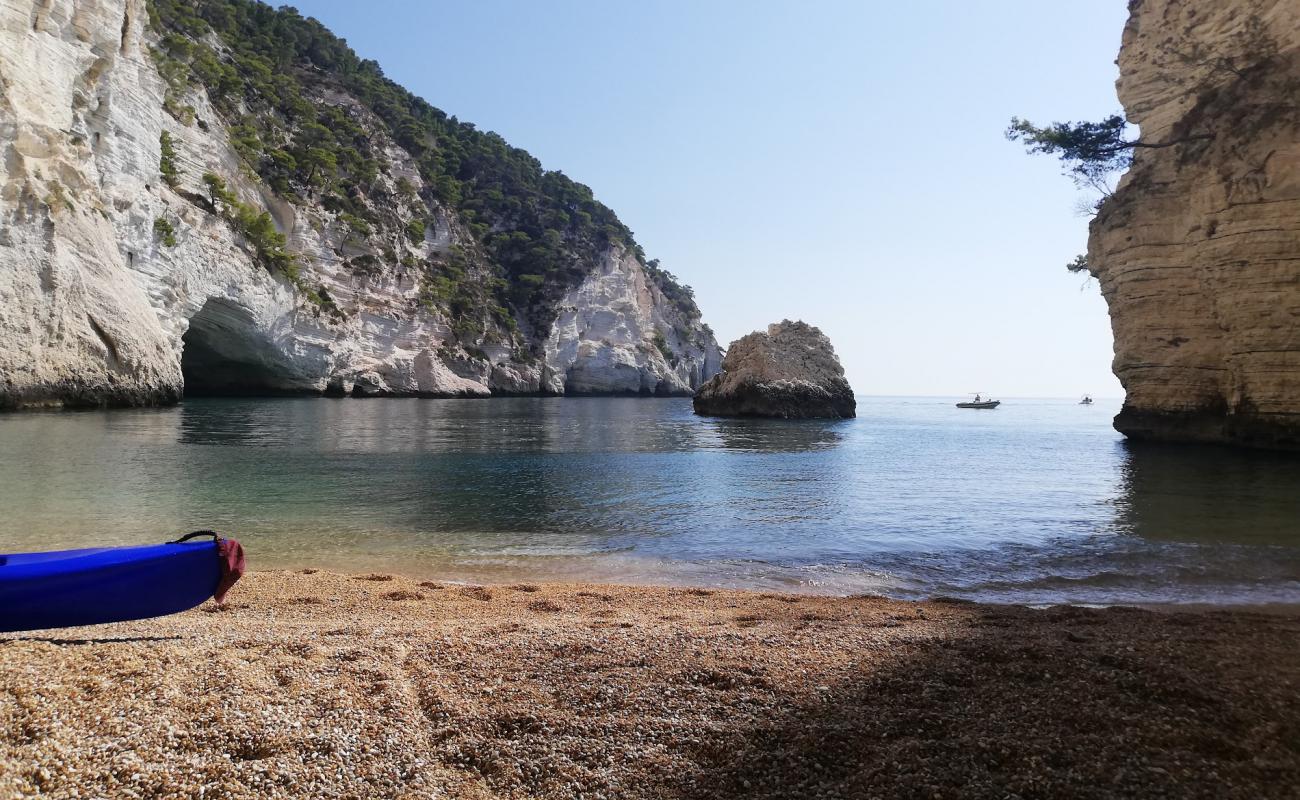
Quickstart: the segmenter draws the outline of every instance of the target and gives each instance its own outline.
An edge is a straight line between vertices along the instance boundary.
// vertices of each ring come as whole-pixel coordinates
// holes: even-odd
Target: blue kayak
[[[238,543],[204,532],[213,538],[203,542],[184,539],[166,544],[0,555],[0,633],[95,624],[167,615],[190,609],[228,588],[238,574],[231,578],[226,554],[231,545],[238,549]],[[240,572],[242,572],[242,550],[238,551]]]

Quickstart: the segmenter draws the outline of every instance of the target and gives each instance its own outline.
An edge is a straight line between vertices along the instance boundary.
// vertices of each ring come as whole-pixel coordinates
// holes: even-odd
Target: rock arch
[[[292,381],[295,371],[276,345],[270,334],[259,325],[249,310],[227,298],[211,297],[189,321],[189,327],[182,338],[181,366],[185,396],[260,395],[294,393],[303,390]]]

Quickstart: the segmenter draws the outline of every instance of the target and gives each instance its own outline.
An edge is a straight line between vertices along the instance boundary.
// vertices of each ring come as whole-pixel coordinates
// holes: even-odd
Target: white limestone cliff
[[[185,372],[212,388],[368,394],[465,395],[503,393],[689,393],[717,370],[721,355],[709,330],[667,302],[636,259],[619,248],[610,248],[583,283],[569,292],[538,359],[521,357],[516,346],[486,340],[468,351],[456,342],[444,313],[421,303],[419,269],[388,262],[369,272],[349,268],[347,261],[374,253],[350,239],[334,213],[312,203],[290,205],[257,181],[230,146],[228,131],[201,91],[193,90],[183,99],[194,108],[194,124],[186,124],[163,110],[166,86],[149,55],[150,36],[144,0],[0,0],[0,406],[153,404],[176,401],[184,390]],[[302,266],[298,283],[260,267],[243,237],[203,205],[205,171],[225,177],[242,202],[270,213]],[[409,246],[418,257],[476,245],[453,214],[436,207],[424,241]],[[160,134],[166,129],[174,143],[181,178],[173,189],[160,178]],[[392,175],[419,187],[420,177],[407,153],[385,140]],[[153,228],[160,218],[173,226],[176,244],[167,246]],[[330,102],[357,105],[344,95]]]
[[[720,369],[721,353],[710,336],[702,347],[691,339],[689,323],[652,283],[636,259],[622,250],[612,249],[579,287],[570,291],[559,306],[559,313],[546,344],[542,386],[546,392],[589,394],[689,394]],[[657,331],[661,335],[664,353],[654,339]]]

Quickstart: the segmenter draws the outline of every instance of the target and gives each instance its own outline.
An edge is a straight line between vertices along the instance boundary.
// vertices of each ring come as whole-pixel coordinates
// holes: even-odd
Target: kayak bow
[[[243,550],[235,539],[223,539],[211,531],[199,531],[169,543],[145,546],[98,548],[32,553],[0,554],[0,633],[96,624],[161,616],[190,609],[215,596],[219,602],[244,570]],[[208,541],[193,541],[200,537],[212,536]]]

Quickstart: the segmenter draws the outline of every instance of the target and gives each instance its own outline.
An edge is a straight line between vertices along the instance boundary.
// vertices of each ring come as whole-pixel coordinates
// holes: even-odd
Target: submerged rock
[[[817,328],[800,321],[787,320],[769,326],[766,332],[754,332],[732,343],[722,363],[721,372],[705,383],[693,397],[696,414],[714,416],[757,416],[787,418],[852,418],[856,416],[856,402],[839,360],[828,338]]]

